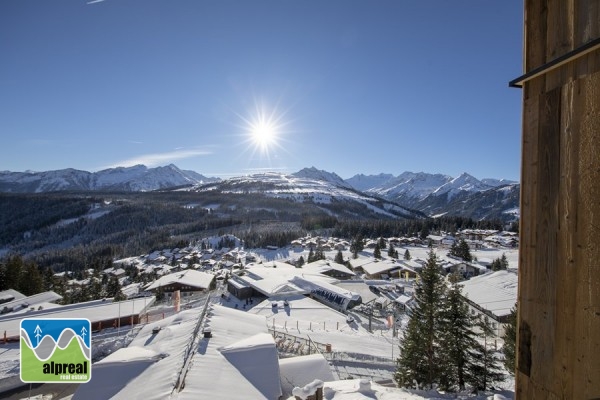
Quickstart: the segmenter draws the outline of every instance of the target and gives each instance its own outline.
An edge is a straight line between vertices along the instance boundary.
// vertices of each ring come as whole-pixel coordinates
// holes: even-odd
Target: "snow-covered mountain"
[[[492,186],[486,184],[469,174],[465,172],[436,189],[432,194],[438,196],[446,193],[449,199],[462,192],[481,192],[492,188]]]
[[[372,193],[409,208],[422,211],[429,215],[460,215],[475,218],[498,218],[506,220],[515,219],[518,214],[519,185],[515,182],[502,179],[494,179],[490,178],[479,180],[466,172],[455,178],[447,175],[439,174],[405,172],[396,177],[390,174],[366,175],[357,175],[345,181],[354,187],[367,193]]]
[[[459,215],[475,218],[481,217],[514,220],[519,212],[518,203],[519,185],[514,182],[491,178],[479,180],[466,172],[455,178],[448,175],[419,172],[404,172],[397,176],[390,174],[366,175],[360,174],[346,180],[334,173],[321,170],[314,167],[303,169],[293,174],[267,173],[232,178],[222,181],[218,178],[208,178],[193,171],[184,171],[172,164],[163,167],[149,168],[143,165],[112,168],[96,172],[90,172],[73,169],[39,172],[0,172],[0,192],[31,193],[72,190],[147,191],[185,187],[200,191],[213,190],[224,193],[260,193],[270,197],[287,198],[299,203],[306,202],[317,204],[333,215],[364,218],[371,217],[422,217],[422,214],[414,214],[414,209],[429,215]]]
[[[166,166],[151,168],[141,165],[112,168],[96,172],[91,172],[73,169],[68,169],[40,172],[14,172],[6,171],[0,172],[0,192],[31,193],[72,190],[107,190],[130,191],[149,191],[187,185],[193,185],[215,181],[219,178],[207,178],[192,171],[183,171],[171,164]]]
[[[350,189],[354,188],[353,187],[336,174],[332,172],[329,172],[316,169],[314,166],[310,168],[305,168],[291,175],[297,178],[302,178],[310,180],[325,181],[339,187],[344,187]]]
[[[244,194],[254,193],[272,198],[287,199],[299,204],[311,203],[318,205],[320,209],[334,216],[344,216],[356,218],[373,218],[377,217],[390,218],[423,218],[423,214],[383,199],[372,194],[359,191],[353,188],[335,173],[318,170],[314,167],[305,169],[289,175],[271,172],[231,178],[221,181],[203,185],[198,185],[194,190],[201,192]]]

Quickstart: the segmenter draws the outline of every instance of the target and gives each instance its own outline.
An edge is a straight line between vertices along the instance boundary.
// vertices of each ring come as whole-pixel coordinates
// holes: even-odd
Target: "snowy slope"
[[[431,194],[436,195],[447,194],[449,199],[461,192],[479,192],[487,190],[493,187],[483,183],[476,178],[469,174],[465,172],[459,176],[453,179],[449,182],[441,186]]]
[[[113,190],[136,191],[147,191],[208,182],[218,180],[214,178],[207,178],[199,174],[189,171],[182,171],[173,164],[164,167],[149,168],[143,165],[137,165],[130,167],[120,167],[107,169],[96,172],[92,172],[70,169],[40,172],[14,172],[6,171],[0,172],[0,192],[36,193],[53,191],[72,190]]]
[[[304,178],[310,180],[324,181],[332,184],[339,187],[350,188],[353,187],[336,174],[332,172],[329,172],[316,169],[314,166],[310,168],[305,168],[291,175],[298,178]]]
[[[237,177],[205,185],[199,185],[194,190],[201,192],[214,191],[222,193],[233,193],[242,194],[255,193],[273,197],[288,199],[298,203],[304,203],[308,202],[317,204],[326,209],[333,209],[344,208],[346,212],[350,214],[354,208],[358,217],[378,216],[386,218],[409,217],[423,217],[420,214],[392,202],[387,201],[371,194],[358,191],[352,188],[335,174],[310,168],[288,175],[273,172]],[[342,202],[345,206],[341,207]]]
[[[465,172],[454,179],[447,175],[437,174],[405,172],[396,177],[388,174],[370,175],[357,175],[345,181],[366,193],[371,193],[409,208],[422,211],[431,216],[438,215],[458,215],[477,219],[486,218],[497,218],[507,221],[513,221],[519,213],[519,186],[516,182],[503,179],[488,178],[480,180]]]

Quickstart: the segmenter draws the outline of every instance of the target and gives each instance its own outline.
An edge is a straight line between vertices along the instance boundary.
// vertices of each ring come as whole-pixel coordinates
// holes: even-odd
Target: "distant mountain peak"
[[[0,192],[17,192],[22,193],[73,190],[112,190],[135,191],[149,191],[187,185],[193,185],[215,181],[218,178],[207,178],[197,173],[185,172],[172,164],[162,167],[149,168],[141,164],[128,167],[116,167],[94,172],[83,171],[71,168],[41,172],[0,172]]]
[[[299,178],[305,178],[323,181],[331,183],[337,186],[347,188],[351,188],[351,186],[338,175],[333,172],[328,172],[323,170],[319,170],[313,166],[312,167],[303,169],[290,175]]]

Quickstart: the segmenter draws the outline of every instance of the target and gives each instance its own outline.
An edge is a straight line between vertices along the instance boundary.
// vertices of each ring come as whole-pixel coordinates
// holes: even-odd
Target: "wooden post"
[[[516,399],[585,399],[600,398],[600,303],[600,48],[581,55],[577,55],[556,67],[523,82],[523,103],[519,277],[516,388]],[[546,67],[559,57],[575,53],[585,45],[600,38],[600,5],[597,0],[525,0],[524,73]]]

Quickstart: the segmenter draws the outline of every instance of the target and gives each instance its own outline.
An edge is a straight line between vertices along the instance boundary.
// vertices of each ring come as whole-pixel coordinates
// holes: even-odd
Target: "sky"
[[[479,178],[520,179],[521,91],[507,86],[509,81],[522,74],[523,7],[520,1],[465,0],[458,1],[430,0],[303,0],[79,0],[63,1],[4,0],[0,2],[0,170],[39,171],[73,168],[90,171],[141,164],[151,167],[172,164],[184,169],[223,178],[269,171],[292,173],[309,166],[336,173],[346,179],[358,174],[417,172],[441,173],[456,176],[465,171]]]

